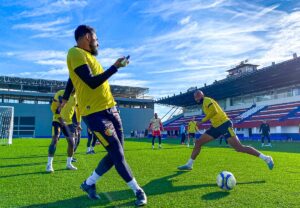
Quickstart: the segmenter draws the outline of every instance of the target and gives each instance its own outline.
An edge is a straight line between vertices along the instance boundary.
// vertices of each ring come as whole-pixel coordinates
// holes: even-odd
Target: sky
[[[226,71],[244,60],[248,59],[249,63],[258,64],[260,68],[286,60],[291,59],[293,53],[300,53],[300,1],[292,0],[254,0],[250,1],[242,0],[96,0],[0,0],[0,29],[1,33],[0,50],[0,75],[34,78],[68,80],[68,70],[66,64],[66,56],[68,49],[76,45],[74,38],[74,31],[79,24],[86,24],[95,28],[100,44],[99,54],[97,58],[104,68],[110,67],[118,57],[130,55],[130,63],[127,67],[122,69],[109,80],[110,84],[143,87],[149,88],[149,95],[156,99],[181,92],[185,92],[188,88],[196,86],[200,87],[226,77]],[[171,107],[156,106],[155,109],[162,117]]]

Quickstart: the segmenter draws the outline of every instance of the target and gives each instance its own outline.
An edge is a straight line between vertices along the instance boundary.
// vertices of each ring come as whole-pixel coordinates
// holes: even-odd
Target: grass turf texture
[[[299,161],[300,143],[274,143],[272,148],[259,148],[259,142],[242,142],[251,145],[274,157],[275,165],[274,170],[270,171],[262,160],[255,157],[239,153],[230,148],[220,147],[216,141],[204,147],[201,154],[197,159],[191,172],[183,172],[177,171],[176,167],[185,163],[189,157],[192,149],[185,146],[178,145],[179,141],[174,139],[164,140],[163,149],[151,149],[150,139],[126,139],[125,144],[125,152],[126,158],[138,182],[144,189],[148,196],[148,207],[269,207],[300,207],[300,166]],[[45,173],[45,169],[47,161],[47,152],[50,139],[14,139],[11,146],[0,146],[0,207],[133,207],[135,198],[132,192],[118,175],[114,168],[106,174],[102,178],[97,184],[97,191],[102,199],[98,201],[91,201],[79,187],[82,182],[90,175],[100,160],[106,153],[102,146],[96,146],[96,155],[85,155],[86,140],[83,139],[76,154],[78,171],[71,171],[65,170],[66,160],[66,141],[63,139],[59,142],[54,160],[54,166],[55,172],[51,174]],[[223,170],[231,171],[237,179],[237,186],[230,192],[220,190],[216,184],[217,174]]]

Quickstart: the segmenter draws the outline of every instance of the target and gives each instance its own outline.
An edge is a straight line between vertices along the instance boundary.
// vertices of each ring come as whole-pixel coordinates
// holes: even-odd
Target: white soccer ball
[[[236,184],[236,180],[234,176],[231,172],[226,171],[222,171],[222,172],[218,174],[217,179],[217,184],[221,189],[225,190],[229,190],[233,189]]]

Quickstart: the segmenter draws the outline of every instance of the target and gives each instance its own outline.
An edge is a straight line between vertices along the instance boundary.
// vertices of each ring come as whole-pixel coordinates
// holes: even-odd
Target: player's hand
[[[118,68],[127,66],[129,64],[129,60],[128,60],[124,57],[118,59],[117,60],[114,64],[114,65],[118,70]]]

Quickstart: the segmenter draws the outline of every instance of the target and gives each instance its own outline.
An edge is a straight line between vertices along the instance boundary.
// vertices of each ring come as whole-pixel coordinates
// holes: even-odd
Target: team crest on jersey
[[[105,129],[105,135],[110,136],[112,136],[114,131],[110,128],[109,127]]]

